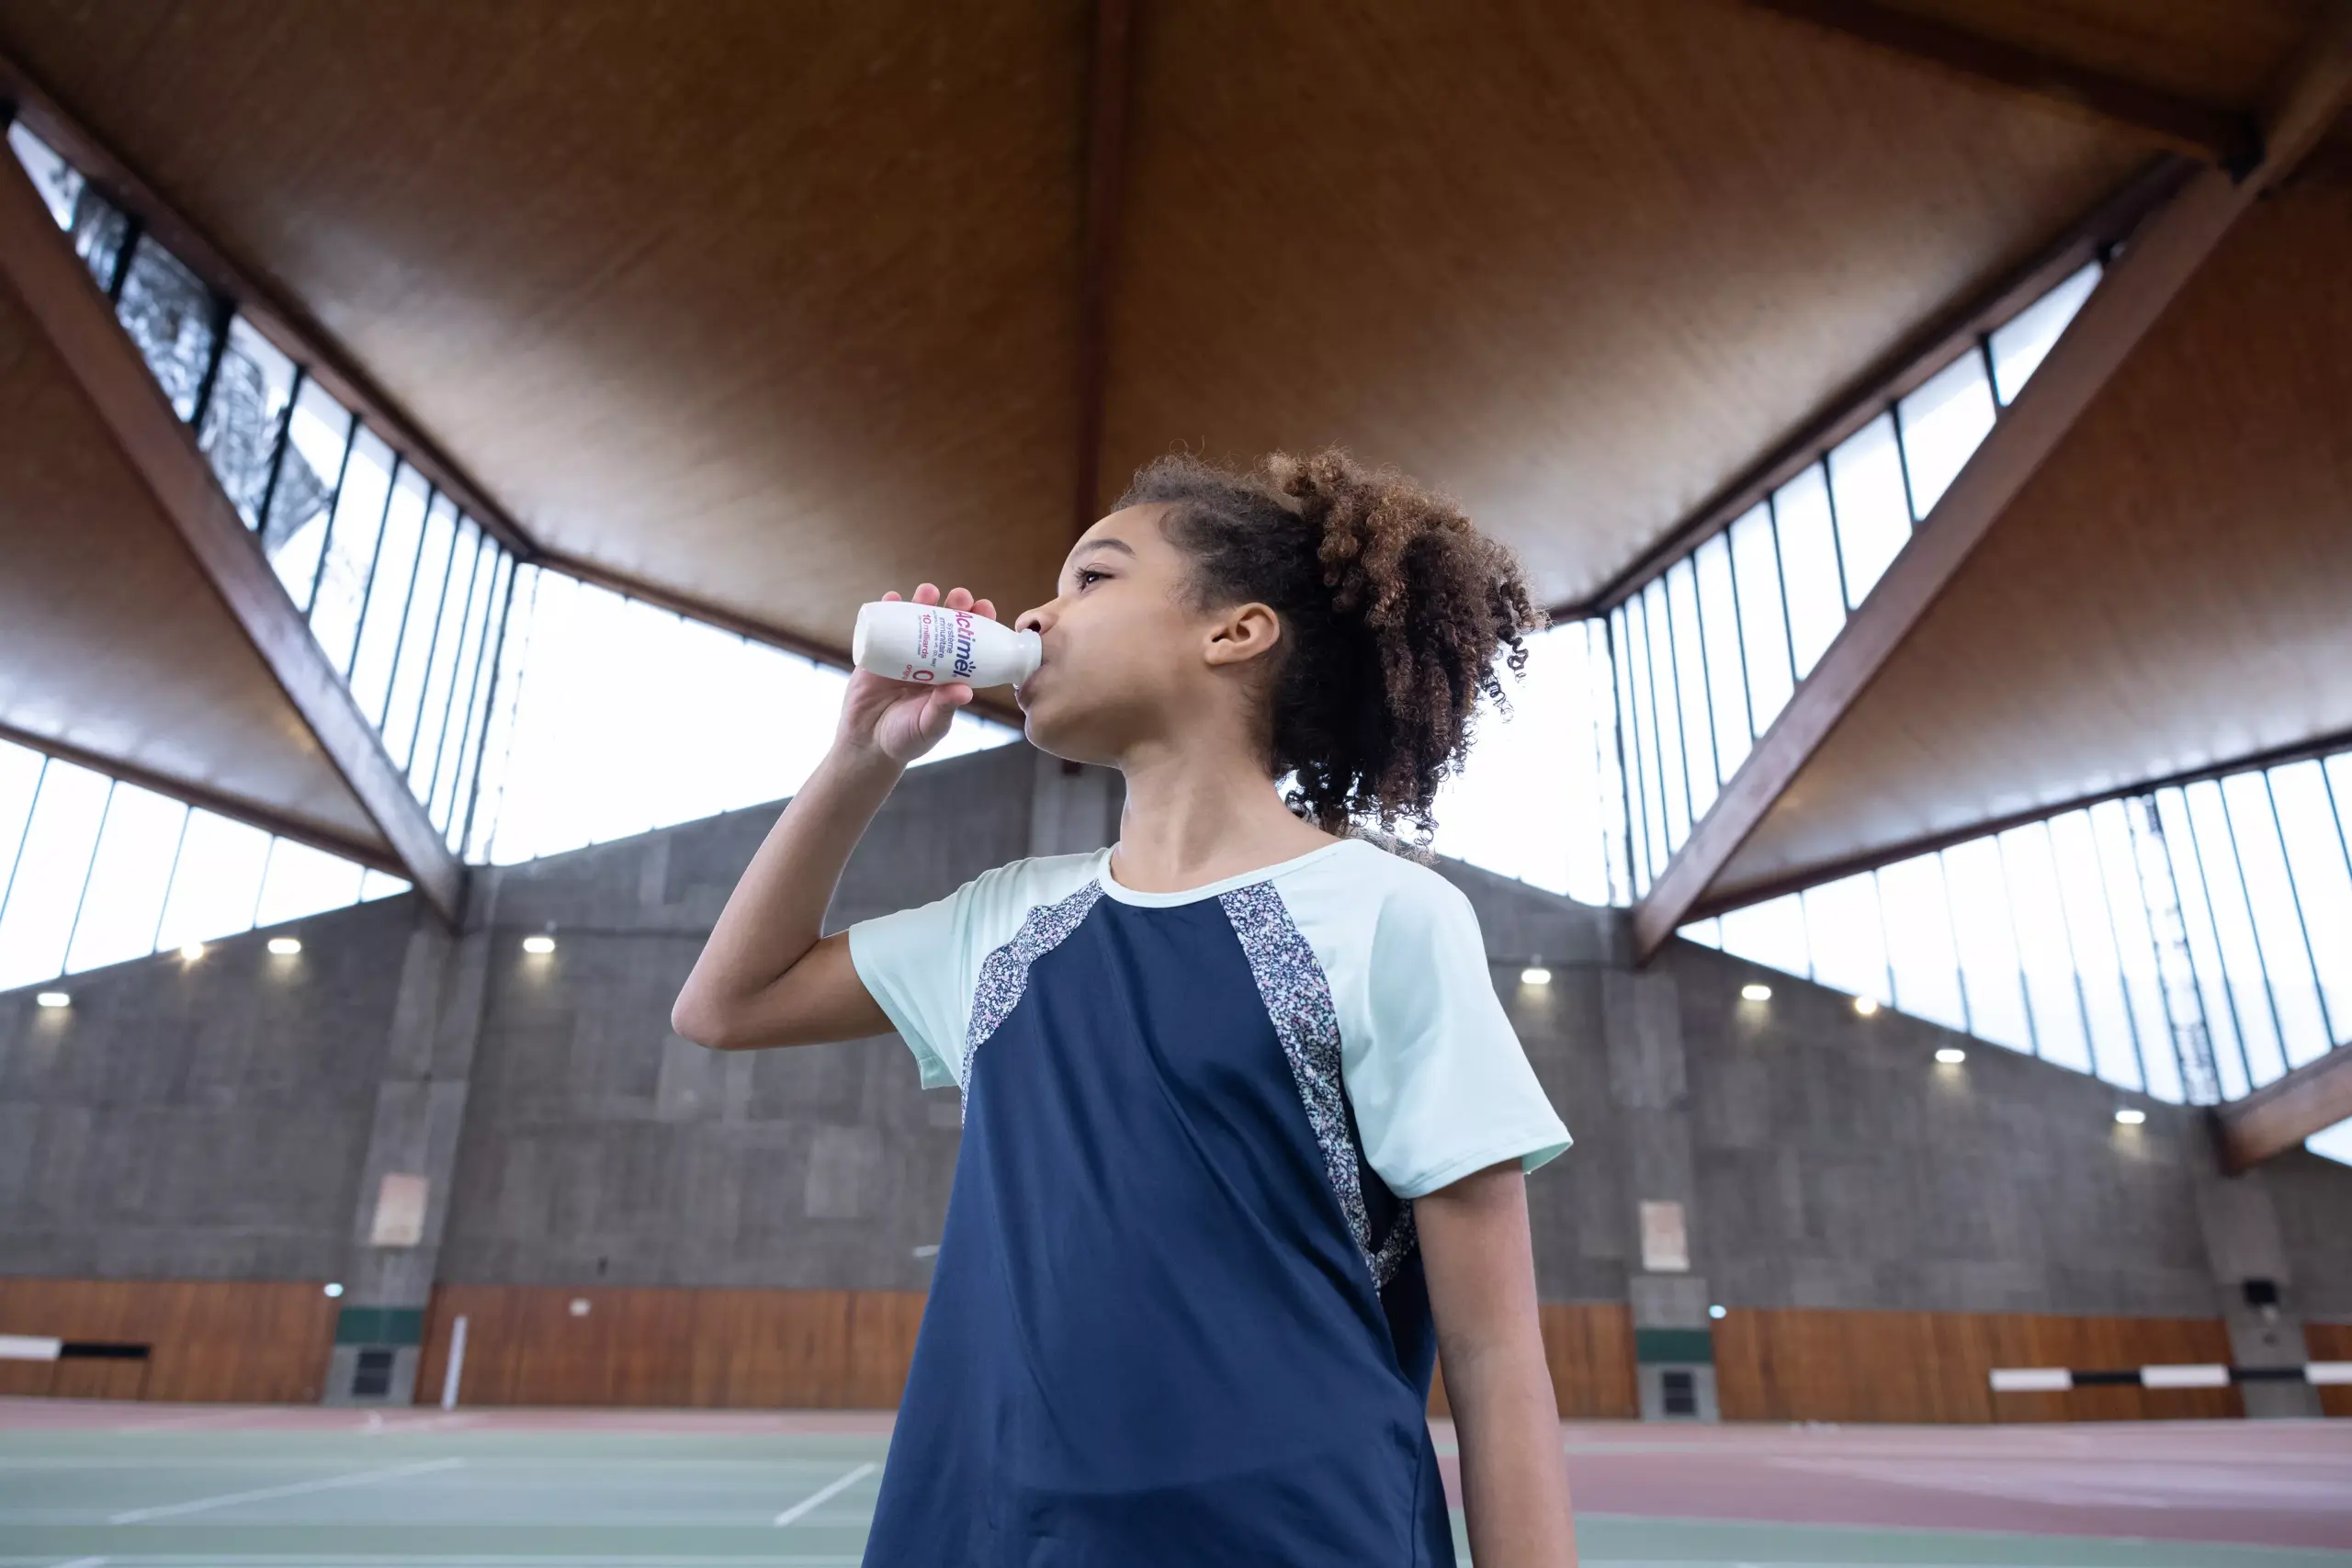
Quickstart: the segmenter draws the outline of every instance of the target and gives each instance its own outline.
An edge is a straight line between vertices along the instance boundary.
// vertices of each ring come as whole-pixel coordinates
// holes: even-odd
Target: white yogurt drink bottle
[[[921,683],[963,682],[976,688],[1019,684],[1036,670],[1042,660],[1042,641],[1035,630],[1018,631],[972,611],[899,601],[867,603],[858,611],[852,640],[852,662],[857,667],[892,679]]]

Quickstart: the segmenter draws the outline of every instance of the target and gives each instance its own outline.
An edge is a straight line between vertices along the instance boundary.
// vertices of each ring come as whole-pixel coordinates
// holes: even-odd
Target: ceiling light
[[[323,1293],[330,1298],[339,1298],[344,1292],[344,1286],[337,1282],[329,1282],[323,1288]]]
[[[183,961],[192,963],[202,958],[206,951],[205,944],[201,942],[189,942],[180,946],[177,953]]]
[[[1758,983],[1751,983],[1742,987],[1740,994],[1743,999],[1753,1002],[1768,1001],[1773,994],[1770,986]]]
[[[2145,1112],[2138,1108],[2127,1108],[2118,1109],[2114,1114],[2114,1120],[2120,1124],[2135,1126],[2143,1123],[2147,1118]]]
[[[1547,986],[1551,983],[1552,976],[1550,969],[1541,966],[1531,966],[1522,970],[1520,976],[1521,983],[1527,986],[1537,987]]]
[[[1949,1046],[1937,1049],[1933,1057],[1938,1063],[1950,1066],[1962,1064],[1966,1059],[1966,1053],[1963,1049]]]
[[[531,935],[524,938],[521,944],[524,952],[534,954],[545,954],[554,953],[556,946],[555,939],[548,935]]]
[[[1880,1010],[1880,1005],[1876,999],[1868,996],[1859,996],[1853,998],[1852,1005],[1854,1010],[1857,1014],[1866,1017],[1874,1015]]]
[[[70,1006],[71,998],[68,994],[61,991],[43,991],[37,994],[36,1002],[39,1007],[44,1009],[62,1009]]]
[[[1727,1316],[1727,1309],[1720,1304],[1712,1304],[1707,1311],[1711,1319],[1721,1320]]]
[[[267,951],[272,954],[285,956],[299,954],[302,950],[302,943],[298,938],[287,936],[270,938],[266,943]]]

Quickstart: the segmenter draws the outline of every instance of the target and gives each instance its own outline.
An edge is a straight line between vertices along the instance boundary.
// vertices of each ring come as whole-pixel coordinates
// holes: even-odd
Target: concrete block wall
[[[0,994],[0,1273],[60,1277],[328,1279],[341,1267],[398,988],[401,951],[417,918],[417,899],[408,895],[213,943],[193,963],[169,953],[56,982],[74,998],[68,1010],[38,1010],[33,987]],[[304,950],[290,957],[267,953],[267,938],[299,932]]]
[[[475,876],[464,931],[443,932],[410,897],[308,919],[293,968],[263,953],[264,932],[220,944],[193,969],[161,957],[74,977],[69,1014],[39,1014],[27,992],[0,996],[0,1274],[354,1280],[356,1301],[413,1303],[431,1283],[923,1289],[959,1146],[956,1096],[924,1091],[895,1039],[730,1055],[687,1045],[668,1032],[670,1000],[776,808],[742,811]],[[2352,1318],[2352,1171],[2301,1156],[2276,1162],[2256,1182],[2219,1186],[2198,1111],[2149,1102],[2143,1127],[2118,1128],[2109,1086],[1892,1012],[1859,1018],[1843,996],[1681,942],[1640,972],[1629,967],[1623,918],[1448,863],[1481,916],[1496,987],[1577,1145],[1530,1187],[1540,1290],[1551,1301],[1633,1303],[1637,1328],[1702,1323],[1705,1305],[2222,1316],[2236,1280],[2212,1220],[2217,1191],[2274,1215],[2270,1259],[2301,1315]],[[852,859],[831,926],[937,897],[1005,859],[1106,841],[1115,830],[1116,787],[1014,746],[915,771]],[[435,1194],[425,1243],[415,1250],[372,1248],[366,1231],[379,1174],[431,1168]],[[1643,1272],[1638,1205],[1660,1198],[1684,1203],[1692,1255],[1688,1275]],[[1932,1051],[1957,1043],[1971,1053],[1962,1069],[1938,1068]],[[1776,994],[1762,1007],[1737,999],[1741,984],[1763,978]],[[553,954],[525,954],[522,937],[553,930]],[[1539,960],[1552,983],[1520,981]]]

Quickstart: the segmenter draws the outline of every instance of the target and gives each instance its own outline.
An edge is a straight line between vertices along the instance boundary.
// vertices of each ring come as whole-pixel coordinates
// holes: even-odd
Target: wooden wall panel
[[[1988,1375],[1994,1367],[2056,1366],[2081,1369],[2125,1369],[2151,1363],[2230,1360],[2227,1334],[2219,1319],[2160,1319],[1804,1309],[1738,1309],[1715,1326],[1719,1400],[1724,1419],[1920,1422],[2054,1421],[2228,1417],[2244,1414],[2236,1390],[2147,1391],[2134,1387],[2080,1389],[2061,1394],[1993,1394]]]
[[[2306,1355],[2312,1360],[2352,1360],[2352,1322],[2337,1323],[2312,1323],[2305,1325]],[[2327,1416],[2352,1417],[2352,1386],[2330,1386],[2320,1389],[2322,1409]]]
[[[148,1343],[153,1350],[143,1370],[135,1362],[0,1363],[0,1393],[192,1402],[307,1403],[318,1400],[333,1340],[337,1307],[317,1281],[93,1280],[0,1277],[0,1332],[76,1339]]]
[[[786,1408],[891,1408],[899,1402],[925,1298],[922,1292],[725,1289],[590,1288],[456,1285],[437,1288],[427,1318],[418,1386],[420,1402],[438,1401],[454,1320],[461,1313],[469,1320],[460,1401],[471,1404],[676,1406]],[[574,1300],[589,1303],[585,1316],[571,1314]]]

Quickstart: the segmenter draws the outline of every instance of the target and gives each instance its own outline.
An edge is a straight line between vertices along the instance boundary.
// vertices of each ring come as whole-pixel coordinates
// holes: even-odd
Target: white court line
[[[453,1469],[465,1463],[459,1457],[390,1467],[204,1498],[181,1503],[125,1511],[110,1516],[108,1523],[118,1525],[201,1511],[239,1503],[311,1493]]]
[[[255,1413],[249,1409],[239,1408],[226,1411],[200,1411],[140,1423],[128,1424],[117,1429],[125,1432],[154,1431],[203,1424],[224,1424],[249,1418]]]
[[[84,1557],[58,1564],[55,1568],[105,1568],[108,1559],[102,1557]]]
[[[862,1464],[797,1504],[777,1515],[773,1522],[777,1528],[789,1525],[875,1472],[878,1467],[873,1461]]]

